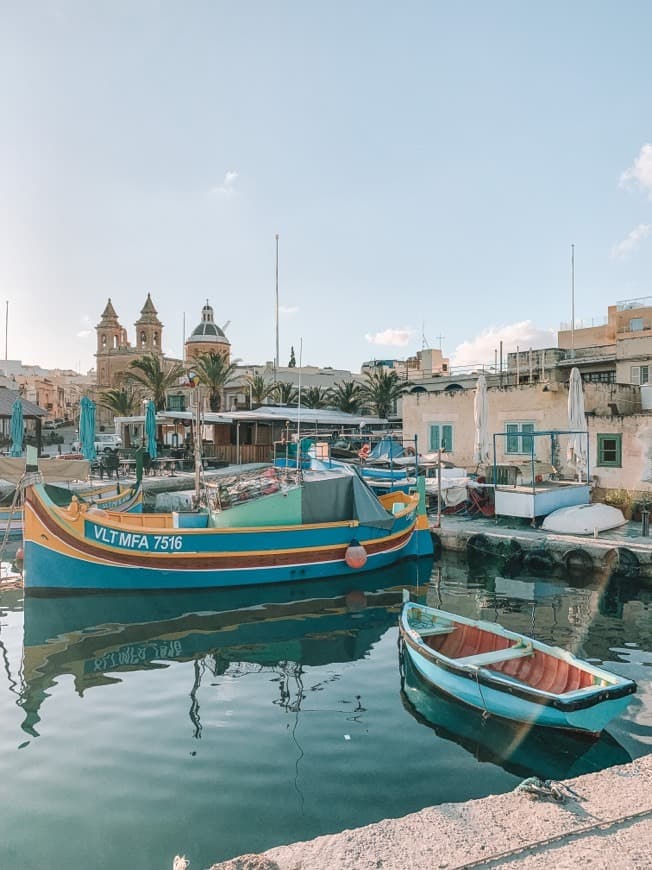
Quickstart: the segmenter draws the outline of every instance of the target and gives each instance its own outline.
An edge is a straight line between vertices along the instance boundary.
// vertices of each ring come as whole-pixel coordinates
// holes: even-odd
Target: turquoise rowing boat
[[[610,720],[624,710],[636,689],[635,682],[578,659],[563,649],[550,646],[492,623],[476,620],[406,601],[403,606],[399,621],[400,635],[406,651],[419,674],[435,688],[484,713],[520,722],[598,735]]]

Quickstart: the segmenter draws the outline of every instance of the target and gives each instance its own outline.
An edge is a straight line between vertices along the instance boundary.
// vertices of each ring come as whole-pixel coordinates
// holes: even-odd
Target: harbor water
[[[344,580],[192,594],[25,597],[20,589],[0,592],[0,743],[2,758],[0,833],[0,867],[114,870],[121,865],[149,870],[171,867],[174,854],[185,854],[198,869],[225,858],[409,813],[427,806],[512,790],[526,776],[565,778],[625,762],[652,750],[652,587],[610,576],[504,576],[489,564],[472,569],[463,561],[449,557],[440,562],[405,563],[383,572],[354,575]],[[486,619],[553,644],[637,681],[639,689],[626,711],[595,741],[489,720],[429,691],[399,655],[397,620],[403,586],[429,604],[467,616]]]

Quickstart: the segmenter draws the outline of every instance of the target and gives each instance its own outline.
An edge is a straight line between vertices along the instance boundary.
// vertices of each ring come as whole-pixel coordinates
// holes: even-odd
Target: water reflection
[[[408,655],[403,652],[400,656],[402,673],[401,688],[401,700],[406,710],[418,721],[432,729],[439,738],[456,743],[473,755],[477,761],[493,763],[522,778],[531,776],[560,779],[576,776],[630,761],[632,756],[606,731],[596,741],[560,732],[551,733],[548,729],[536,728],[491,717],[485,718],[483,714],[429,688],[415,670]]]
[[[133,671],[165,667],[168,663],[193,661],[193,683],[189,691],[189,716],[195,737],[201,737],[199,690],[205,674],[215,678],[228,672],[233,679],[264,667],[275,671],[279,684],[278,704],[290,712],[299,708],[304,695],[301,683],[303,667],[361,660],[391,625],[395,625],[403,586],[422,583],[430,577],[433,559],[422,559],[384,570],[325,581],[281,584],[277,586],[177,593],[28,596],[24,603],[23,683],[19,702],[24,711],[23,730],[38,737],[37,727],[48,692],[62,674],[73,675],[75,689],[81,697],[91,687],[108,686],[125,679]]]

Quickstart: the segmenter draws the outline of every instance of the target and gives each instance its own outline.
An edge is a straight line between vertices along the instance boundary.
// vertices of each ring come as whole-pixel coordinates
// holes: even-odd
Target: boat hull
[[[68,517],[65,511],[47,509],[46,503],[31,495],[26,504],[24,582],[26,590],[90,591],[103,590],[160,590],[212,588],[274,583],[349,575],[384,568],[403,559],[431,555],[434,544],[425,518],[410,510],[395,518],[390,530],[354,523],[331,523],[297,526],[233,529],[198,529],[150,528],[148,515],[128,521],[121,527],[105,517],[104,512],[91,509],[76,517]],[[364,546],[367,556],[365,564],[357,569],[347,565],[346,552],[354,540]]]
[[[590,708],[573,711],[565,711],[525,700],[503,691],[499,691],[478,681],[472,674],[463,677],[455,674],[425,660],[407,644],[407,652],[413,665],[422,678],[436,689],[481,712],[513,721],[529,723],[538,726],[597,734],[614,718],[624,711],[632,699],[628,696],[607,700]]]

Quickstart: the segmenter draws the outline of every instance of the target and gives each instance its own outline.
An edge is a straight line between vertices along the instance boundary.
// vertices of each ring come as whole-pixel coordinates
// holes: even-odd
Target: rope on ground
[[[570,830],[536,841],[524,843],[511,849],[492,855],[488,855],[473,861],[453,866],[450,870],[469,870],[475,868],[488,867],[492,865],[517,856],[522,853],[539,847],[560,844],[566,840],[599,830],[606,831],[611,827],[625,823],[637,821],[652,815],[652,809],[648,809],[618,817],[614,819],[600,820],[592,824]]]
[[[529,777],[522,782],[513,790],[517,793],[524,793],[530,800],[541,799],[552,799],[560,803],[565,803],[566,800],[574,796],[572,792],[560,783],[552,780],[543,780],[537,777]]]

